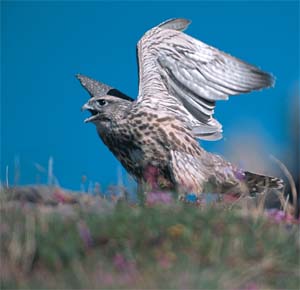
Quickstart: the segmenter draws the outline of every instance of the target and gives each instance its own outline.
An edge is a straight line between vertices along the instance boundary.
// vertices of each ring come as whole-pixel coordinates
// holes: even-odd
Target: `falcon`
[[[89,93],[91,97],[82,109],[87,110],[92,114],[84,121],[95,123],[100,138],[126,169],[136,180],[139,185],[150,185],[152,189],[165,189],[183,193],[193,193],[198,196],[208,188],[215,193],[247,193],[252,194],[264,191],[266,188],[281,189],[283,185],[282,179],[257,174],[242,170],[219,156],[206,151],[199,145],[199,140],[217,140],[222,138],[222,126],[214,117],[214,111],[217,101],[226,100],[231,96],[271,87],[274,83],[274,77],[256,67],[236,58],[183,33],[191,22],[185,19],[172,19],[162,23],[146,32],[137,45],[137,53],[139,69],[139,91],[136,100],[114,88],[85,76],[77,75],[81,84]]]

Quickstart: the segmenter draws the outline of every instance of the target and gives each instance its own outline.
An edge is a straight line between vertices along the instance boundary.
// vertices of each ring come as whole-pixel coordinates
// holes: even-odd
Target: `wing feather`
[[[138,43],[139,75],[140,82],[138,103],[155,104],[166,110],[171,103],[174,112],[174,103],[178,106],[184,106],[185,110],[180,109],[181,118],[186,121],[197,138],[209,140],[215,140],[221,138],[222,127],[220,123],[213,118],[215,102],[219,100],[227,100],[230,95],[237,95],[272,86],[275,82],[272,76],[256,67],[236,58],[181,32],[187,27],[190,22],[184,19],[172,19],[148,31]]]

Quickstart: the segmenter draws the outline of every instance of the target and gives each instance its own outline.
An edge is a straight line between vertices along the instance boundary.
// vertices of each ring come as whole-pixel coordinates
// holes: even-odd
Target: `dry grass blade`
[[[265,205],[267,195],[268,193],[266,188],[260,195],[258,199],[258,204],[257,208],[259,215],[262,215],[264,211]]]
[[[10,167],[6,166],[6,186],[8,189],[9,185],[9,168]]]
[[[291,174],[287,168],[282,162],[272,155],[270,155],[270,157],[274,162],[278,164],[278,165],[281,169],[287,178],[291,187],[291,190],[293,198],[293,207],[295,212],[296,212],[297,206],[297,191],[295,183],[293,178]]]
[[[283,210],[286,214],[287,212],[289,200],[290,195],[288,194],[285,200],[285,202]]]

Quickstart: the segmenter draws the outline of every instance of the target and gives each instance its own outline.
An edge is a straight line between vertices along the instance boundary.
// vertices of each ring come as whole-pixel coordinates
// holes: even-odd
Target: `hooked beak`
[[[85,111],[86,110],[90,111],[92,115],[84,120],[84,124],[85,123],[91,122],[98,118],[99,114],[89,103],[89,102],[85,104],[84,104],[81,109],[81,111]]]

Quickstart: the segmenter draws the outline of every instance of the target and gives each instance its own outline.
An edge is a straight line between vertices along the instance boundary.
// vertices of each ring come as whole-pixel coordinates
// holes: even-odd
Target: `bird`
[[[219,155],[207,151],[200,146],[199,140],[218,140],[222,138],[222,126],[214,117],[214,112],[217,101],[227,100],[232,96],[251,92],[274,86],[275,79],[272,75],[263,71],[257,67],[236,58],[184,33],[191,21],[181,18],[173,18],[162,23],[147,31],[137,43],[137,53],[139,77],[138,96],[134,99],[115,88],[81,74],[76,75],[81,84],[88,92],[91,98],[83,105],[82,110],[87,110],[92,114],[83,122],[95,124],[98,134],[104,143],[137,182],[139,186],[148,186],[152,189],[171,190],[185,194],[192,193],[198,197],[209,188],[211,192],[223,194],[227,193],[236,194],[246,193],[251,195],[263,192],[267,189],[281,190],[284,185],[280,178],[263,175],[246,171],[231,163]]]

